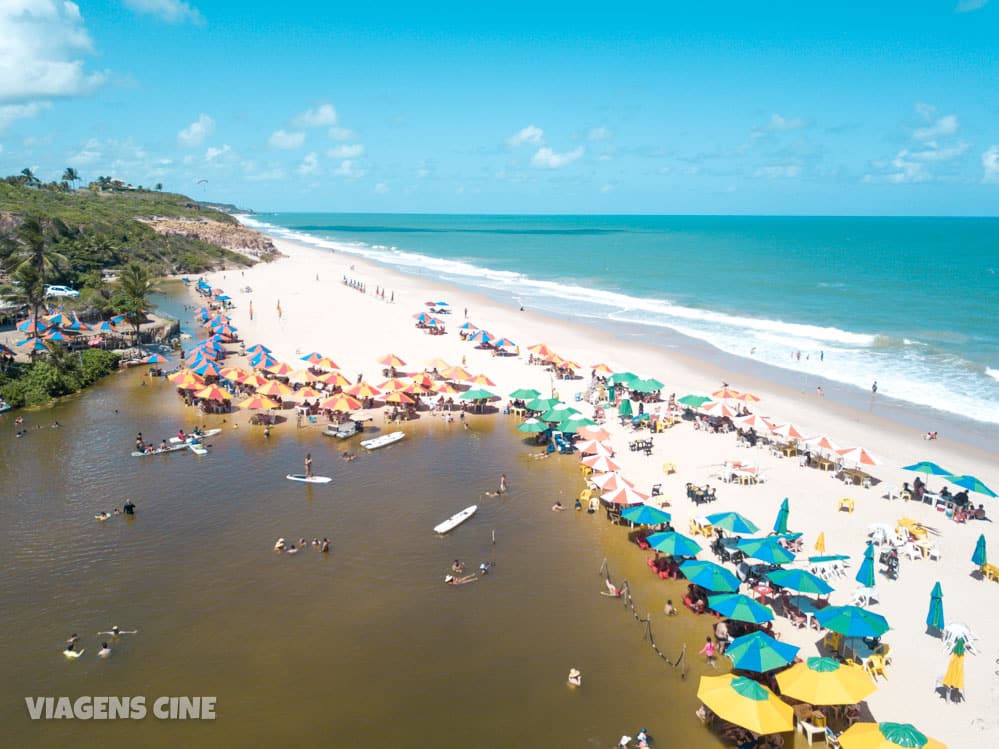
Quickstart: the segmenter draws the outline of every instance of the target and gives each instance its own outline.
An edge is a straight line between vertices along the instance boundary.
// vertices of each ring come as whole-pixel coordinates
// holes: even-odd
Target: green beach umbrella
[[[888,622],[883,616],[859,607],[851,605],[843,606],[830,606],[817,612],[814,616],[820,625],[830,630],[850,638],[863,637],[881,637],[889,628]]]
[[[886,722],[882,723],[866,723],[858,722],[849,727],[840,735],[839,740],[843,749],[947,749],[943,743],[928,737],[910,724]]]
[[[510,393],[509,397],[513,399],[528,400],[534,399],[540,397],[540,392],[536,390],[527,388],[521,388]]]
[[[986,541],[984,534],[981,534],[976,544],[971,561],[978,566],[982,566],[987,564]]]
[[[945,480],[970,491],[995,498],[997,494],[979,479],[973,476],[967,475],[954,476],[945,476]]]
[[[864,587],[871,588],[875,586],[874,551],[873,544],[868,544],[865,550],[863,560],[854,579]]]
[[[660,390],[664,387],[663,383],[653,379],[636,379],[627,384],[630,389],[642,393],[649,393]]]
[[[708,603],[708,608],[726,617],[739,621],[759,624],[773,620],[774,614],[770,608],[757,602],[744,594],[736,593],[727,593],[709,596]]]
[[[731,533],[756,533],[759,529],[753,522],[736,512],[729,511],[710,515],[706,518],[711,525],[715,527],[721,528]]]
[[[945,627],[942,597],[942,589],[940,583],[936,582],[932,590],[929,608],[926,620],[926,624],[929,629],[941,630]]]
[[[642,504],[627,508],[621,512],[621,516],[626,520],[636,525],[659,525],[671,521],[671,514],[658,508]]]
[[[757,631],[734,639],[726,649],[725,654],[733,661],[733,667],[742,670],[762,673],[786,666],[792,662],[799,652],[799,648],[793,645],[779,641],[761,631]]]
[[[833,588],[824,580],[806,570],[800,569],[777,569],[768,573],[767,577],[774,585],[801,593],[820,595],[826,595],[832,592]]]
[[[597,426],[597,422],[590,418],[580,413],[572,413],[564,421],[575,425],[577,428],[585,426]]]
[[[548,430],[549,428],[547,424],[536,419],[532,418],[526,420],[517,426],[517,429],[523,432],[530,433],[540,433]]]
[[[795,554],[782,546],[776,538],[769,536],[762,538],[743,539],[737,543],[737,548],[750,558],[757,559],[766,563],[780,565],[792,562],[795,558]]]
[[[789,513],[789,502],[788,498],[784,498],[776,518],[773,528],[774,533],[783,534],[788,532],[788,527],[787,525]]]
[[[947,476],[952,475],[951,472],[930,461],[922,461],[902,468],[904,470],[922,473],[928,476],[930,475]]]
[[[486,400],[496,397],[492,392],[481,388],[474,388],[462,393],[459,397],[463,400]]]
[[[694,540],[677,532],[669,531],[650,535],[646,540],[652,548],[667,556],[682,557],[695,557],[703,548]]]
[[[633,409],[631,401],[628,399],[623,399],[619,404],[618,408],[618,412],[619,416],[626,417],[630,417],[633,413]]]
[[[613,385],[624,383],[629,383],[640,378],[632,372],[620,372],[612,375],[608,378],[608,382]]]
[[[549,410],[555,405],[560,402],[557,398],[536,398],[524,404],[528,410],[542,412]]]
[[[574,414],[580,413],[578,410],[563,403],[557,403],[546,412],[539,417],[542,421],[559,422],[565,420]]]
[[[582,425],[578,425],[568,420],[566,420],[556,423],[555,430],[566,433],[575,434]]]
[[[683,405],[693,408],[699,408],[706,403],[710,402],[712,400],[710,397],[688,394],[678,399],[677,402]]]
[[[689,560],[680,565],[680,570],[688,580],[712,592],[737,592],[740,584],[739,580],[733,573],[717,564],[709,561]]]

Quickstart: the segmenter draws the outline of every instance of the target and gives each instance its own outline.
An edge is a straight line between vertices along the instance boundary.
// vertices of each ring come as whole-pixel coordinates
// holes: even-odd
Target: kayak
[[[191,451],[198,455],[204,455],[208,453],[207,447],[202,444],[198,442],[192,442],[182,446],[189,447]]]
[[[434,533],[445,534],[461,524],[471,517],[477,510],[477,505],[472,505],[457,513],[433,528]]]
[[[333,480],[331,477],[321,476],[314,476],[308,477],[303,474],[290,474],[285,477],[289,480],[307,483],[324,484],[329,483]]]
[[[131,452],[131,457],[144,457],[167,453],[186,449],[190,446],[186,444],[172,445],[161,449],[159,448],[155,449],[151,452],[143,452],[135,451]]]
[[[217,435],[221,433],[221,429],[216,428],[207,430],[199,435],[188,434],[183,441],[178,436],[171,437],[169,441],[173,444],[179,444],[183,442],[190,444],[193,441],[199,441],[205,438]]]
[[[384,447],[399,441],[405,437],[404,433],[400,431],[396,431],[370,439],[362,441],[360,443],[365,449],[372,450]]]

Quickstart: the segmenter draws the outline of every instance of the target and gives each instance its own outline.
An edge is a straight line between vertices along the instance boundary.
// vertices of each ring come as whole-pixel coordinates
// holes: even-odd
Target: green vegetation
[[[39,361],[28,364],[12,363],[0,372],[0,397],[13,407],[28,406],[46,404],[54,398],[78,392],[115,370],[120,359],[117,354],[99,349],[92,349],[77,353],[69,353],[64,347],[55,347],[44,361]]]

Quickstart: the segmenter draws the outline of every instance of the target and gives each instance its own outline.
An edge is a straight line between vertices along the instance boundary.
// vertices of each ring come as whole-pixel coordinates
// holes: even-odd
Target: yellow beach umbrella
[[[319,382],[336,387],[344,387],[350,385],[350,381],[339,372],[335,371],[325,375],[321,375],[319,378]]]
[[[332,359],[326,356],[324,356],[311,363],[313,368],[327,370],[335,370],[340,368]]]
[[[842,749],[946,749],[946,745],[923,734],[910,724],[884,722],[880,723],[858,722],[846,729],[840,736],[839,740]]]
[[[307,369],[299,369],[291,372],[287,375],[289,382],[300,384],[311,384],[318,381],[318,376],[314,374]]]
[[[698,687],[697,698],[722,719],[758,734],[768,734],[785,732],[793,730],[793,712],[791,706],[784,702],[768,689],[752,679],[725,674],[720,676],[702,676]]]
[[[278,408],[278,404],[265,396],[255,395],[237,404],[236,408],[247,410],[254,410],[273,409]]]
[[[237,382],[241,382],[250,374],[239,367],[227,367],[220,370],[220,377]]]
[[[591,366],[591,370],[592,368],[596,373],[607,374],[613,374],[613,370],[605,363],[599,363]]]
[[[379,389],[386,391],[405,390],[414,386],[411,383],[399,378],[391,378],[378,385]]]
[[[204,399],[217,401],[232,400],[233,396],[232,394],[216,385],[211,385],[200,390],[195,393],[195,397]]]
[[[381,395],[381,391],[365,382],[361,382],[351,387],[345,389],[345,392],[359,398],[373,397]]]
[[[291,387],[277,380],[271,380],[257,388],[256,393],[262,395],[281,397],[286,396],[293,392]]]
[[[295,391],[287,395],[285,399],[296,400],[302,400],[322,398],[325,394],[310,387],[306,386]]]
[[[294,370],[288,363],[276,362],[263,370],[278,376],[286,376],[293,372]]]
[[[406,362],[396,355],[391,353],[377,359],[377,362],[385,366],[394,367],[398,367],[405,366]]]
[[[959,690],[964,690],[964,660],[965,648],[963,639],[959,639],[953,651],[945,674],[942,681],[943,685],[952,689]]]
[[[459,366],[453,366],[439,372],[441,375],[448,380],[457,381],[468,381],[472,376],[468,371]]]
[[[805,661],[797,663],[776,677],[782,695],[817,705],[853,705],[870,696],[876,689],[876,685],[861,666],[841,664],[835,659],[819,657],[810,657]]]
[[[432,385],[430,389],[431,391],[441,395],[455,395],[460,392],[452,385],[446,382],[440,382]]]
[[[427,362],[426,366],[431,370],[435,369],[439,372],[444,370],[450,368],[451,365],[441,358],[439,357]]]
[[[550,357],[554,355],[554,353],[544,342],[527,347],[529,352],[537,356],[546,357]]]
[[[382,400],[387,403],[395,403],[411,405],[415,403],[413,399],[401,391],[395,391],[383,396]]]
[[[321,402],[319,406],[322,410],[341,411],[346,412],[360,409],[362,404],[356,399],[348,395],[342,393],[336,395]]]
[[[820,533],[816,539],[814,546],[815,550],[823,554],[826,550],[824,532],[820,532]]]
[[[250,374],[242,380],[242,384],[258,388],[272,381],[256,372]]]
[[[474,385],[495,386],[496,383],[483,374],[481,374],[471,378],[469,382]]]

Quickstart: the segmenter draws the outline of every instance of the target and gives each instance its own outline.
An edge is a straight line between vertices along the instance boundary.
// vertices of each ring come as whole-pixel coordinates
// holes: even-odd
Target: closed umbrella
[[[936,582],[932,590],[929,608],[926,620],[927,627],[939,631],[943,630],[945,625],[942,597],[942,589],[940,583]]]
[[[667,556],[682,557],[694,557],[702,550],[700,545],[694,540],[679,533],[669,531],[650,535],[646,540],[652,548]]]
[[[723,512],[710,515],[706,518],[711,525],[717,528],[721,528],[731,533],[756,533],[759,529],[752,521],[736,512]]]
[[[869,697],[876,690],[877,685],[860,666],[841,663],[835,659],[823,657],[810,657],[776,676],[777,682],[783,696],[807,702],[813,705],[853,705]]]
[[[863,560],[855,577],[856,581],[860,583],[863,587],[871,588],[875,587],[874,550],[873,544],[868,544],[865,550]]]
[[[618,412],[619,416],[625,417],[629,417],[633,415],[633,409],[631,401],[628,399],[622,399],[618,406]]]
[[[943,685],[952,689],[959,690],[963,690],[964,686],[964,668],[965,642],[963,638],[959,638],[956,642],[951,655],[947,670],[942,680]]]
[[[391,353],[377,359],[378,363],[388,367],[398,367],[405,366],[406,362],[396,355]]]
[[[982,566],[988,563],[987,559],[986,542],[984,534],[981,534],[978,539],[971,560],[975,565]]]
[[[826,551],[824,531],[819,533],[817,537],[813,548],[821,554]]]
[[[768,607],[757,602],[744,594],[736,593],[727,593],[709,596],[708,603],[708,608],[726,617],[739,621],[759,624],[773,620],[774,616],[773,611]]]
[[[779,534],[788,532],[789,501],[787,497],[782,502],[773,527],[773,532]]]
[[[702,676],[698,687],[697,698],[722,719],[758,734],[769,734],[793,731],[793,712],[791,706],[781,700],[771,691],[752,679],[726,674],[719,676]]]
[[[748,557],[772,564],[780,565],[789,563],[795,559],[795,555],[790,551],[782,546],[774,537],[769,536],[764,538],[744,539],[737,543],[737,548]]]
[[[740,583],[738,579],[733,573],[717,564],[709,561],[691,560],[681,564],[680,570],[688,580],[712,592],[734,592],[738,591]]]
[[[943,743],[928,737],[910,724],[888,722],[880,723],[862,723],[858,722],[846,729],[838,739],[843,749],[947,749]]]
[[[734,668],[762,673],[786,666],[792,662],[799,652],[799,648],[793,645],[775,639],[764,632],[758,631],[734,639],[725,650],[725,655],[732,660]],[[710,607],[715,610],[714,606]]]
[[[645,525],[654,526],[669,522],[671,519],[671,514],[658,508],[644,504],[627,508],[620,513],[625,520],[636,525]]]

